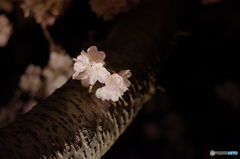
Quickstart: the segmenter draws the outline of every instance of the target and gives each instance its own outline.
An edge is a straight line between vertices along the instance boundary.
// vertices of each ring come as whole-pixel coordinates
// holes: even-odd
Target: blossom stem
[[[92,91],[93,85],[90,85],[89,88],[89,93],[93,92]]]

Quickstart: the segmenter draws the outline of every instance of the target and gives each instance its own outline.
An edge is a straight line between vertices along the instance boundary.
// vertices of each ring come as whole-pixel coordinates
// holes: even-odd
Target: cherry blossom
[[[77,76],[78,74],[87,70],[91,67],[89,60],[89,59],[85,54],[85,52],[82,52],[81,55],[78,56],[76,60],[75,58],[74,69],[76,72],[77,73],[73,76]]]
[[[73,62],[69,55],[63,53],[59,53],[54,51],[50,53],[50,57],[48,65],[50,65],[48,66],[52,68],[52,69],[60,71],[60,70],[62,71],[66,71],[68,72],[70,67],[71,71],[72,69]]]
[[[104,52],[102,51],[98,51],[97,47],[96,46],[92,46],[88,48],[87,52],[83,51],[81,53],[75,60],[74,68],[75,72],[73,75],[73,79],[81,80],[83,86],[87,87],[90,85],[94,85],[98,80],[100,83],[104,83],[106,79],[110,74],[104,66],[104,60],[106,56]]]
[[[99,98],[104,101],[105,100],[112,100],[114,102],[118,101],[121,96],[123,95],[122,92],[121,92],[118,90],[116,90],[110,87],[104,86],[106,87],[104,87],[97,89],[96,93],[96,97]]]
[[[98,64],[94,64],[91,68],[86,71],[87,74],[89,79],[89,83],[92,85],[94,85],[98,80],[100,83],[104,83],[107,78],[110,74],[105,67],[104,68],[102,63],[96,63]]]
[[[78,61],[82,63],[92,65],[96,63],[100,63],[104,64],[105,63],[104,60],[106,56],[106,54],[102,51],[98,51],[98,48],[96,46],[92,46],[88,48],[87,51],[88,52],[82,51],[81,54],[77,57],[78,58],[74,60],[77,62],[78,62]]]
[[[48,64],[49,65],[45,67],[42,74],[45,79],[45,96],[48,96],[53,93],[56,89],[61,87],[71,76],[73,72],[72,65],[73,65],[73,61],[71,60],[70,56],[64,53],[52,52],[50,54],[50,58]]]
[[[96,46],[92,46],[86,51],[88,52],[82,51],[81,53],[75,60],[74,58],[75,63],[74,64],[74,69],[75,73],[73,74],[72,78],[77,80],[81,80],[81,82],[82,86],[86,87],[90,86],[90,93],[93,86],[97,81],[103,84],[105,84],[105,86],[98,88],[96,92],[95,93],[96,97],[101,99],[104,100],[111,100],[115,102],[119,100],[119,98],[123,96],[124,92],[128,90],[128,88],[131,84],[128,78],[130,78],[132,74],[131,74],[130,70],[124,70],[118,73],[111,74],[104,66],[105,63],[104,60],[106,56],[104,52],[102,51],[98,51],[97,47]]]
[[[110,71],[109,73],[105,67],[104,67],[102,63],[97,63],[93,65],[83,72],[77,73],[76,72],[73,76],[73,80],[74,79],[82,80],[82,84],[85,86],[94,85],[98,80],[100,83],[104,83],[107,78],[110,74]]]
[[[57,16],[59,16],[63,7],[68,0],[23,0],[22,4],[21,6],[24,12],[25,17],[29,17],[31,15],[35,18],[36,22],[43,25],[53,25],[55,21]]]
[[[12,33],[12,26],[8,18],[4,15],[0,15],[0,47],[2,47],[6,46],[9,39]]]
[[[41,68],[38,66],[32,65],[32,64],[28,66],[24,75],[21,76],[20,83],[19,85],[22,90],[26,92],[29,92],[30,94],[34,94],[38,92],[41,87],[42,82],[41,81]]]
[[[46,81],[45,82],[45,96],[48,96],[52,94],[55,90],[59,88],[67,81],[70,76],[69,76],[65,74],[63,74],[59,72],[54,71],[54,70],[49,67],[46,67],[43,72],[43,76],[44,76]]]
[[[88,70],[95,64],[100,63],[104,64],[105,63],[104,60],[106,56],[104,52],[102,51],[98,51],[97,47],[96,46],[92,46],[88,48],[87,52],[83,51],[81,53],[77,58],[78,59],[73,59],[75,60],[74,69],[76,71],[74,75],[73,74],[73,79],[80,79],[80,73],[84,72],[84,71]]]
[[[115,73],[109,76],[108,77],[105,82],[105,86],[101,88],[97,89],[96,93],[96,97],[101,99],[104,100],[111,100],[115,102],[118,101],[121,96],[123,96],[124,92],[127,91],[129,86],[130,86],[130,81],[126,78],[128,78],[131,76],[131,72],[128,70],[124,71],[121,71],[119,74]]]

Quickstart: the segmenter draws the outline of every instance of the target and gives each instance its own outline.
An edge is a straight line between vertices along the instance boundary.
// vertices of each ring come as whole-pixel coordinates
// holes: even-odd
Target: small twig
[[[57,46],[54,41],[47,28],[45,25],[41,25],[41,28],[44,35],[49,44],[50,48],[51,51],[55,50],[57,47],[55,46]]]

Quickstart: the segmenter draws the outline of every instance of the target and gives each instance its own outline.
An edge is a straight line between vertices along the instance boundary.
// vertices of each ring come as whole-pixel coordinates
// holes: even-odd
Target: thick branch
[[[162,68],[172,44],[174,28],[173,21],[174,5],[173,0],[143,0],[142,4],[133,12],[120,18],[116,24],[112,32],[107,39],[102,45],[106,51],[109,59],[108,64],[111,68],[118,71],[121,69],[131,69],[134,75],[131,80],[132,85],[129,91],[125,94],[123,99],[116,103],[110,102],[103,102],[95,97],[95,95],[88,93],[88,90],[82,87],[79,81],[70,80],[61,88],[48,98],[36,106],[32,111],[18,119],[4,128],[0,129],[0,158],[6,158],[10,159],[15,158],[34,159],[43,158],[71,158],[87,159],[100,158],[111,146],[124,131],[131,122],[141,108],[143,104],[147,102],[155,91],[156,86],[155,73]]]

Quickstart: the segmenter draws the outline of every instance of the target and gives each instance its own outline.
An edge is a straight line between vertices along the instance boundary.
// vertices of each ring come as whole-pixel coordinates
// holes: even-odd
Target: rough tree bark
[[[0,130],[0,158],[4,159],[22,158],[26,159],[53,158],[71,159],[69,158],[90,159],[99,158],[104,155],[132,121],[136,114],[155,92],[157,87],[156,76],[157,72],[161,70],[172,47],[173,47],[175,27],[174,23],[175,19],[174,12],[175,11],[174,0],[143,0],[137,9],[130,13],[119,18],[117,23],[108,37],[100,46],[107,52],[107,66],[117,71],[124,69],[131,69],[133,74],[131,80],[132,84],[129,91],[125,94],[123,99],[116,103],[110,102],[103,102],[95,97],[93,93],[88,93],[87,89],[82,87],[79,81],[70,80],[61,88],[56,91],[48,98],[34,107],[34,109],[25,115],[20,117],[14,122],[5,127]]]

